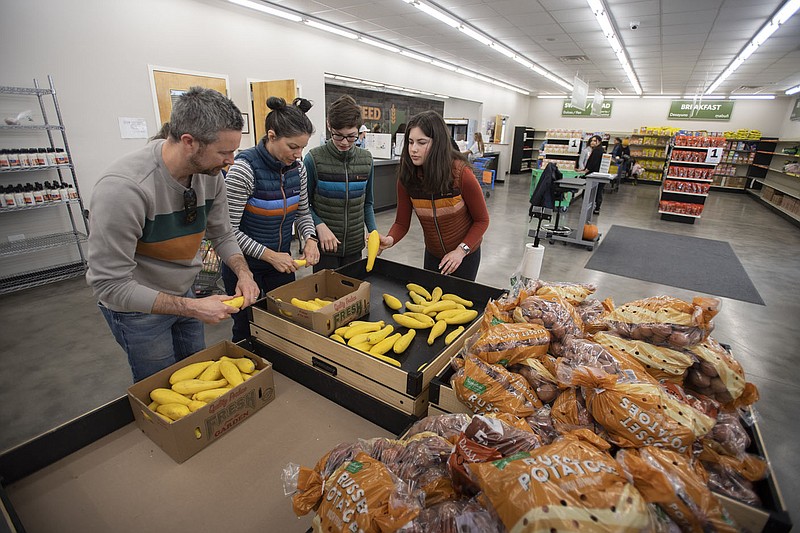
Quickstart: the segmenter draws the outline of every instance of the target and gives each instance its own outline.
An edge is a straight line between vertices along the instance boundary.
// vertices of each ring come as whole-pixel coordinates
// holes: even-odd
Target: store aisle
[[[796,280],[800,267],[800,230],[745,195],[712,192],[701,220],[693,226],[661,221],[656,211],[658,187],[623,185],[618,193],[606,195],[598,224],[602,234],[615,224],[718,240],[729,241],[767,305],[761,306],[724,298],[713,336],[731,345],[751,381],[759,386],[762,398],[757,407],[768,451],[789,509],[800,509],[800,459],[795,452],[800,436],[800,426],[794,423],[795,413],[800,411],[800,370],[792,358],[800,339],[795,317],[800,316],[800,292]],[[123,394],[130,383],[130,373],[122,351],[113,340],[82,278],[0,297],[0,340],[4,348],[1,359],[4,371],[0,375],[0,450],[5,450]],[[492,222],[482,244],[482,264],[476,281],[489,285],[506,287],[528,239],[528,175],[514,175],[496,188],[487,202]],[[584,269],[591,254],[586,249],[557,243],[547,246],[542,273],[544,279],[597,283],[597,298],[612,296],[617,303],[661,293],[691,300],[693,292]],[[421,229],[413,217],[412,229],[402,242],[386,252],[384,258],[422,267]],[[229,324],[206,328],[209,345],[229,337]],[[387,232],[394,218],[393,210],[377,214],[380,232]],[[674,261],[681,261],[681,250],[674,250]],[[567,225],[577,215],[568,212]]]

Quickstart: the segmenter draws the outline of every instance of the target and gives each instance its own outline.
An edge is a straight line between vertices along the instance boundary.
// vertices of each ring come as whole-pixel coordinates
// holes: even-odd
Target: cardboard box
[[[267,293],[267,310],[274,314],[282,316],[306,328],[326,336],[330,335],[337,328],[368,314],[370,310],[370,283],[343,275],[331,270],[323,270],[317,273],[280,287]],[[299,308],[290,303],[292,298],[307,300],[319,299],[332,300],[332,304],[326,306],[316,311],[311,311]],[[254,322],[258,323],[257,316],[254,309]]]
[[[131,386],[128,390],[128,396],[136,423],[145,434],[178,463],[183,462],[237,426],[275,398],[272,364],[227,340],[205,349]],[[169,378],[176,370],[193,363],[219,359],[222,355],[234,358],[246,357],[254,362],[257,370],[251,378],[202,408],[177,421],[169,423],[152,413],[147,407],[151,402],[149,392],[156,388],[170,388]]]

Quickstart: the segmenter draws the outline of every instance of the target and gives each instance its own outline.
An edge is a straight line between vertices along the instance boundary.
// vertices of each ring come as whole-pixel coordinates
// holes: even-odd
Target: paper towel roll
[[[540,275],[543,259],[545,247],[542,245],[536,246],[532,243],[527,243],[525,249],[522,264],[520,271],[521,276],[530,279],[538,279]]]

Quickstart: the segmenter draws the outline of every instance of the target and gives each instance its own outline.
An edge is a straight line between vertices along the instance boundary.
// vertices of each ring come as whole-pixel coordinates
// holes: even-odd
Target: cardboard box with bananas
[[[369,313],[370,309],[370,283],[343,275],[331,270],[324,270],[280,287],[267,293],[267,309],[270,313],[278,315],[315,332],[328,336],[338,328]],[[252,310],[254,324],[263,325],[262,316],[264,312],[259,306],[254,306]]]
[[[135,384],[128,389],[128,396],[136,423],[144,433],[177,462],[181,463],[207,446],[250,417],[275,398],[272,365],[260,357],[228,341],[224,341],[199,352]]]

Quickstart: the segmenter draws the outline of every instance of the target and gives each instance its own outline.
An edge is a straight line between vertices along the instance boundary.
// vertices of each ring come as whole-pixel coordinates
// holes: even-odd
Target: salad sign
[[[730,120],[733,108],[734,101],[730,100],[712,100],[704,101],[682,100],[672,100],[668,115],[668,119],[709,120]]]

